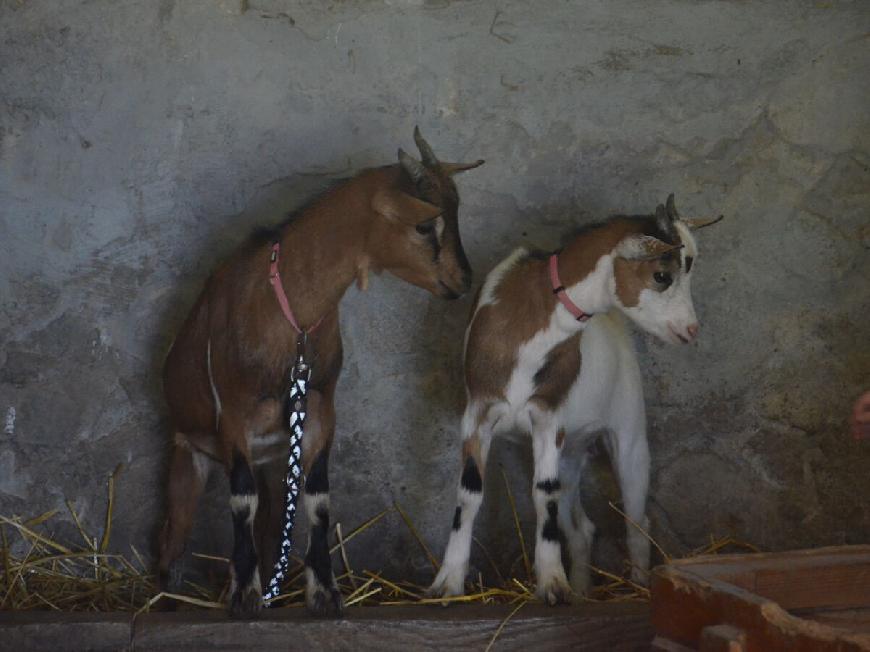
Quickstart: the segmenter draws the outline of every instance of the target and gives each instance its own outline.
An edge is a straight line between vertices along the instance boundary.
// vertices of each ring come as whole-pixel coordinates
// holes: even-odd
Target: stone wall
[[[701,233],[694,295],[703,335],[693,346],[676,348],[637,334],[645,378],[653,468],[650,508],[653,535],[674,555],[729,534],[770,549],[868,541],[870,534],[870,445],[849,440],[844,422],[852,400],[870,384],[870,54],[870,6],[859,2],[710,2],[618,0],[555,2],[417,0],[321,2],[195,0],[147,2],[0,0],[0,411],[0,514],[35,515],[71,500],[89,529],[100,531],[107,475],[121,462],[113,545],[149,550],[161,507],[168,438],[159,384],[161,357],[208,273],[256,224],[270,223],[335,177],[393,161],[398,145],[410,150],[416,123],[444,159],[487,158],[486,166],[460,177],[463,239],[478,280],[518,243],[553,249],[569,228],[617,212],[646,212],[673,190],[683,214],[726,214],[723,224]],[[332,470],[334,512],[346,529],[398,501],[437,555],[447,540],[457,473],[457,423],[463,400],[458,349],[470,299],[448,304],[390,278],[379,278],[366,294],[348,291],[342,319],[347,355],[338,398],[338,432]],[[505,442],[495,445],[477,534],[504,572],[518,557],[499,466],[505,468],[531,541],[533,529],[528,446]],[[392,514],[350,548],[353,564],[424,580],[432,570],[399,518]],[[606,505],[616,495],[604,456],[596,458],[586,490],[588,510],[601,526],[599,557],[612,566],[622,557],[619,519]],[[230,529],[224,477],[214,474],[190,549],[226,554]],[[62,517],[56,535],[77,536],[69,517]],[[477,549],[474,564],[489,570]]]

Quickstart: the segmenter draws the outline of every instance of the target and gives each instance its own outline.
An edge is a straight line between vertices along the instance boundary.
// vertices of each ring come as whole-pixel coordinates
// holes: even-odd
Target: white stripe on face
[[[681,270],[686,271],[686,258],[691,258],[696,261],[697,255],[697,244],[691,231],[681,220],[674,223],[684,248],[680,250],[681,258]]]

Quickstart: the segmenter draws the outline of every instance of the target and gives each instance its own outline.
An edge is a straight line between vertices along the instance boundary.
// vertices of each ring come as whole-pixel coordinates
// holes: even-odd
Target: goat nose
[[[695,339],[697,337],[699,330],[699,325],[697,322],[692,324],[687,327],[687,331],[691,339]]]

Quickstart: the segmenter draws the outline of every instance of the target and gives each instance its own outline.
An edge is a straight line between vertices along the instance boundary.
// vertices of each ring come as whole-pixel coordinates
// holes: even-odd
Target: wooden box
[[[656,636],[652,647],[657,650],[677,651],[688,650],[742,652],[808,651],[833,652],[870,651],[870,546],[845,546],[775,553],[709,556],[677,561],[655,568],[652,575],[652,618]]]

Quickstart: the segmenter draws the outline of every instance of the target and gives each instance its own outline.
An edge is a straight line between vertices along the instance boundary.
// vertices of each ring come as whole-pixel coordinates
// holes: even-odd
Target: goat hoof
[[[158,588],[160,592],[171,593],[180,593],[183,585],[184,565],[180,560],[176,560],[169,565],[168,569],[158,569]],[[156,609],[157,611],[172,612],[177,610],[179,604],[174,600],[166,599],[158,602]]]
[[[167,573],[164,579],[166,590],[173,593],[178,593],[183,586],[184,564],[180,561],[176,561],[171,564]]]
[[[453,591],[443,586],[432,585],[424,592],[424,597],[432,599],[444,598],[441,603],[441,607],[448,607],[450,604],[449,598],[456,596],[463,595],[463,591]]]
[[[431,585],[425,592],[425,597],[434,599],[460,596],[464,594],[464,574],[457,579],[456,575],[451,576],[448,572],[440,573]],[[441,604],[446,607],[450,604],[446,599]]]
[[[316,587],[309,595],[306,601],[306,606],[311,614],[318,617],[326,617],[331,615],[335,617],[342,617],[344,610],[343,598],[336,587],[326,588]]]
[[[232,595],[230,603],[230,614],[233,618],[244,619],[253,619],[257,618],[264,605],[260,588],[256,585],[250,585],[243,590],[238,590]]]
[[[561,604],[570,603],[573,595],[573,592],[565,580],[558,578],[554,578],[540,584],[536,592],[538,598],[545,603],[551,606]]]

